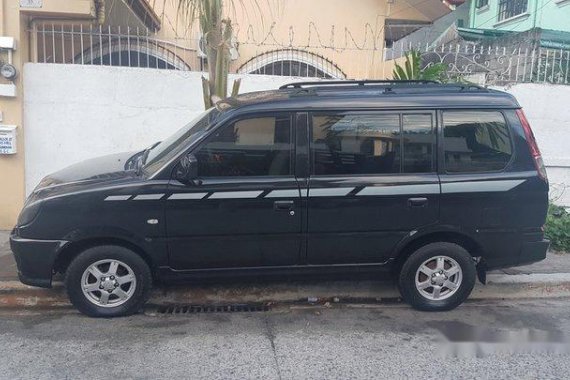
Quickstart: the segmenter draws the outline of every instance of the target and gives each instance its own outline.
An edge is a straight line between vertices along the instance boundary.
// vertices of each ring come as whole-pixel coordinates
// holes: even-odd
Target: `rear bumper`
[[[546,254],[550,244],[549,240],[543,239],[545,240],[533,242],[526,242],[522,243],[520,258],[520,265],[528,264],[546,259]]]
[[[492,250],[489,250],[492,254],[484,256],[480,267],[489,270],[520,266],[530,264],[539,261],[544,260],[550,244],[550,241],[543,238],[542,233],[539,237],[535,236],[531,239],[525,239],[519,243],[517,248],[512,250],[510,255],[497,255],[496,252],[505,252],[496,248]],[[512,241],[506,241],[502,245],[503,247],[507,242],[514,246],[516,243]]]
[[[61,240],[39,240],[22,238],[13,234],[10,237],[10,246],[15,258],[18,269],[18,275],[21,282],[28,285],[47,288],[51,287],[54,263],[59,252],[68,242]]]

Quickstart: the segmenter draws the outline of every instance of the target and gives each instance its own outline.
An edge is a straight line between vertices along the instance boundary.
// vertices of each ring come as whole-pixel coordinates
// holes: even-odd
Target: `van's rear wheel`
[[[69,298],[73,305],[84,314],[94,317],[110,317],[130,315],[138,311],[145,303],[149,294],[152,280],[150,269],[144,260],[134,252],[123,247],[107,245],[89,248],[77,256],[68,267],[66,274],[65,282]]]
[[[462,247],[454,243],[442,242],[428,244],[420,248],[411,255],[404,264],[399,276],[399,287],[404,299],[418,310],[435,311],[451,310],[461,304],[470,294],[474,286],[476,278],[476,267],[471,255]]]

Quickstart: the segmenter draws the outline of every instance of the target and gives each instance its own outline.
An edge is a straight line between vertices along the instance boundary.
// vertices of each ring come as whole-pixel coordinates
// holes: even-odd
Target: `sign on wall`
[[[0,125],[0,154],[14,154],[17,152],[16,147],[16,125]]]
[[[43,4],[43,0],[20,0],[20,7],[23,8],[41,8]]]

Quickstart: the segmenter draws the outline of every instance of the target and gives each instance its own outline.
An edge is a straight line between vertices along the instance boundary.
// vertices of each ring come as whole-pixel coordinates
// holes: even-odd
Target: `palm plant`
[[[205,40],[206,54],[208,62],[208,79],[202,77],[202,83],[205,109],[207,109],[213,106],[217,100],[227,97],[227,90],[230,59],[230,49],[233,32],[232,21],[228,18],[223,18],[224,0],[178,0],[178,12],[183,14],[190,23],[197,20],[199,23],[200,30]],[[234,82],[231,96],[237,95],[239,89],[240,81],[239,79]]]
[[[95,0],[94,4],[95,6],[96,16],[97,22],[99,25],[103,25],[105,21],[105,0]]]
[[[408,52],[405,55],[406,60],[403,67],[396,63],[393,73],[393,79],[400,80],[430,80],[442,82],[446,81],[447,66],[442,63],[433,64],[423,69],[421,67],[421,55],[419,51],[413,49]]]

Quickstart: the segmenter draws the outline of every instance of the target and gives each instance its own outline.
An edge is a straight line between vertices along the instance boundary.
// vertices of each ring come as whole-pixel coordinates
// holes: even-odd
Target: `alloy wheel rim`
[[[460,287],[462,282],[462,270],[459,264],[453,259],[447,256],[440,255],[432,257],[422,263],[416,272],[415,279],[415,285],[417,290],[421,296],[429,300],[437,301],[446,299],[454,295]]]
[[[125,303],[133,296],[136,288],[136,278],[134,272],[128,265],[121,261],[113,259],[104,259],[96,262],[87,267],[82,276],[81,283],[82,291],[87,300],[96,305],[102,307],[116,307]]]

